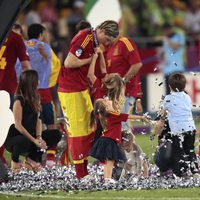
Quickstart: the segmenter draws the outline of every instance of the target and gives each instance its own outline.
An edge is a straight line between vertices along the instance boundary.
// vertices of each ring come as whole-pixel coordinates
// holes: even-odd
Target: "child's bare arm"
[[[160,135],[163,130],[164,126],[164,120],[161,119],[157,121],[155,125],[155,134]]]
[[[98,57],[98,54],[96,53],[94,53],[92,57],[92,60],[90,64],[87,76],[91,83],[93,85],[96,79],[95,72],[95,67],[96,61]]]
[[[143,120],[143,121],[148,123],[150,120],[148,116],[144,115],[129,115],[128,118],[130,120],[139,120],[137,119],[142,120]]]
[[[105,58],[104,57],[103,52],[100,47],[96,48],[95,47],[95,52],[98,53],[98,54],[100,58],[100,65],[101,73],[103,74],[107,73],[106,66]]]

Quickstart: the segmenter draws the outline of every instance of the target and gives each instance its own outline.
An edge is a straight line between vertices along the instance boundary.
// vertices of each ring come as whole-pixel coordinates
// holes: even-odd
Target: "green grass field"
[[[155,199],[168,200],[180,200],[178,199],[187,200],[193,200],[200,199],[200,188],[185,188],[183,189],[171,189],[163,190],[159,189],[149,190],[123,190],[118,191],[114,190],[93,192],[87,191],[66,192],[58,191],[53,191],[42,193],[39,191],[35,192],[31,191],[27,191],[15,193],[6,193],[2,194],[0,190],[0,200],[13,200],[17,199],[22,200],[28,199],[29,200],[44,199],[42,200],[59,199],[73,199],[71,200],[80,199],[105,199],[103,200],[112,199],[117,199],[115,200],[121,199],[126,200],[133,199],[138,200],[147,199],[151,200]],[[150,141],[150,135],[136,135],[136,142],[142,147],[143,151],[147,154],[150,159],[151,164],[153,162],[152,155],[156,148],[157,144],[157,137]],[[9,153],[6,153],[6,157],[8,161],[10,161],[10,157]],[[197,127],[200,128],[200,123],[196,123]]]
[[[165,200],[180,200],[178,199],[187,200],[195,200],[200,199],[200,189],[198,188],[189,188],[185,189],[181,189],[159,190],[138,190],[116,191],[111,190],[107,191],[103,191],[93,192],[84,191],[68,193],[54,191],[42,194],[40,192],[36,192],[32,193],[33,192],[19,193],[14,195],[10,194],[0,194],[0,200],[18,200],[16,199],[23,200],[33,200],[40,199],[44,200],[59,199],[73,199],[71,200],[79,199],[83,199],[87,200],[92,199],[98,200],[96,199],[102,200],[113,199],[118,200],[122,199],[123,200],[143,200],[141,199],[150,200],[158,199]]]

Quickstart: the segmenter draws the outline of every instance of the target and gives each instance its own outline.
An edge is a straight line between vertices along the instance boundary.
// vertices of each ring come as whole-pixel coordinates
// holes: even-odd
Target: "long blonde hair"
[[[120,112],[123,106],[125,99],[125,84],[123,80],[120,76],[119,74],[115,73],[111,74],[108,75],[110,76],[106,79],[105,83],[106,89],[106,94],[109,99],[113,102],[113,108],[118,112]]]

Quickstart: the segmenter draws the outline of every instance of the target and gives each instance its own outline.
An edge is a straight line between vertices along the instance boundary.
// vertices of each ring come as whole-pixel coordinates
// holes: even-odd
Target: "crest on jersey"
[[[118,47],[116,48],[115,49],[113,53],[113,56],[118,56],[119,54],[119,52]]]
[[[83,51],[80,47],[79,49],[77,49],[75,53],[77,57],[80,57],[82,55]]]

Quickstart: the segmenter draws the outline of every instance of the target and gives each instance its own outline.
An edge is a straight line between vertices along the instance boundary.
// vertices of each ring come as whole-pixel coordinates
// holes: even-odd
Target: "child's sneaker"
[[[115,184],[118,182],[111,178],[105,178],[105,183],[106,185]]]

